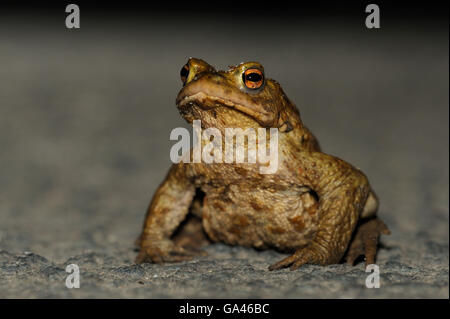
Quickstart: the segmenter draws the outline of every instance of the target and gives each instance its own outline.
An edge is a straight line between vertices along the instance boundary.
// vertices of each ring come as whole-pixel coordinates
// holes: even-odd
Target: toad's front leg
[[[140,251],[136,259],[136,263],[151,262],[159,263],[168,262],[177,262],[190,259],[197,253],[174,244],[171,237],[174,232],[186,216],[195,193],[195,186],[188,177],[186,164],[180,163],[172,166],[164,182],[160,185],[153,198],[149,206],[142,233],[140,237]]]
[[[309,245],[299,249],[292,255],[269,267],[270,270],[280,269],[290,266],[291,270],[296,269],[305,264],[318,264],[325,265],[339,262],[347,249],[352,234],[370,191],[370,186],[364,174],[355,168],[341,160],[322,153],[301,153],[301,160],[304,165],[301,169],[302,173],[303,183],[316,191],[319,196],[319,225],[315,237]]]

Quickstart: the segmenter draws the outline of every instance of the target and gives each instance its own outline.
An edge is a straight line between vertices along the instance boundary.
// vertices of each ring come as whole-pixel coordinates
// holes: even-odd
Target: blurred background
[[[437,2],[414,7],[401,1],[395,5],[380,1],[381,29],[366,29],[365,2],[323,2],[306,6],[281,3],[258,6],[230,2],[216,7],[204,2],[154,6],[139,2],[123,5],[105,3],[94,5],[80,1],[81,29],[65,28],[65,3],[13,3],[2,5],[0,15],[0,280],[0,297],[194,297],[211,296],[224,297],[375,297],[448,297],[449,175],[449,103],[448,6]],[[313,275],[304,278],[302,272],[274,275],[263,269],[283,255],[217,245],[209,249],[210,256],[197,264],[158,266],[154,265],[134,266],[133,242],[139,233],[148,203],[171,164],[169,134],[173,128],[187,125],[178,114],[174,100],[181,87],[179,71],[189,57],[201,58],[220,69],[245,61],[256,60],[264,65],[267,76],[280,82],[289,98],[297,104],[304,122],[319,139],[324,151],[348,161],[364,171],[381,200],[380,215],[393,231],[391,236],[384,238],[379,260],[392,274],[384,279],[389,287],[373,295],[359,286],[360,279],[351,268],[332,267],[328,270],[350,278],[346,281],[333,281],[335,290],[311,283]],[[83,265],[86,274],[86,290],[70,291],[63,286],[64,265],[74,261]],[[236,265],[261,265],[260,277],[252,278],[255,268],[239,274],[239,282],[224,284],[219,292],[212,281],[221,282],[228,277],[204,277],[211,271],[223,271],[225,264],[232,273]],[[170,279],[148,279],[162,273]],[[174,266],[180,277],[168,276]],[[319,274],[320,267],[306,266]]]

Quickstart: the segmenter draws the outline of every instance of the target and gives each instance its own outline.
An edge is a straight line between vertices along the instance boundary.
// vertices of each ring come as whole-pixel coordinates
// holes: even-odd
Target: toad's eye
[[[183,83],[184,84],[185,84],[189,74],[189,67],[186,63],[186,65],[184,65],[180,72],[180,76]]]
[[[258,69],[247,69],[242,75],[245,86],[250,89],[257,89],[261,87],[264,82],[264,76],[262,72]]]

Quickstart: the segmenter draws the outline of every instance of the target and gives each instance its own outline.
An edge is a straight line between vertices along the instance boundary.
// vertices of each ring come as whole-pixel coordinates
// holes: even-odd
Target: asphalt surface
[[[255,35],[232,24],[217,22],[206,27],[200,21],[186,26],[180,20],[155,19],[132,21],[84,21],[80,30],[70,31],[57,24],[36,23],[23,17],[10,16],[0,21],[0,252],[0,298],[182,298],[186,297],[291,298],[448,298],[449,228],[449,159],[448,28],[421,29],[409,24],[369,31],[363,25],[325,26],[302,23],[297,28],[287,24],[268,25]],[[365,288],[366,273],[362,262],[354,267],[341,264],[324,267],[309,265],[293,272],[287,270],[268,272],[267,267],[285,256],[281,253],[215,244],[207,247],[208,256],[184,263],[165,265],[135,265],[133,241],[139,233],[147,205],[170,165],[169,151],[174,142],[169,140],[170,130],[180,126],[186,127],[173,103],[180,87],[179,70],[190,56],[199,57],[220,68],[243,61],[257,60],[265,66],[267,76],[278,80],[299,109],[304,121],[319,139],[324,150],[362,168],[381,200],[379,215],[390,227],[392,236],[383,236],[378,258],[381,280],[379,289]],[[80,289],[68,289],[65,285],[67,264],[77,264],[80,268]]]

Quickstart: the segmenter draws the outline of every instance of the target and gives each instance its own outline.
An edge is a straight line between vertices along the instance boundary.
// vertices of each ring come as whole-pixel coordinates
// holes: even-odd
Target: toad
[[[227,128],[256,129],[278,128],[278,158],[276,171],[269,174],[262,174],[259,168],[265,164],[260,162],[228,163],[211,163],[183,161],[172,165],[165,179],[156,191],[149,206],[141,235],[137,241],[140,251],[136,259],[137,263],[149,262],[158,263],[186,261],[202,253],[201,247],[208,242],[222,242],[232,245],[239,245],[261,249],[275,249],[289,254],[289,256],[270,266],[269,271],[289,267],[292,271],[305,264],[327,265],[337,263],[344,259],[351,265],[363,255],[368,265],[374,263],[380,234],[389,234],[388,228],[376,215],[378,199],[363,172],[345,161],[322,152],[317,140],[302,121],[298,110],[285,94],[279,83],[266,77],[263,66],[256,62],[247,62],[231,67],[226,71],[219,71],[201,59],[191,58],[182,68],[180,73],[183,86],[176,99],[176,104],[181,115],[189,123],[199,119],[203,129],[216,128],[223,133]],[[248,139],[245,148],[248,152]]]

